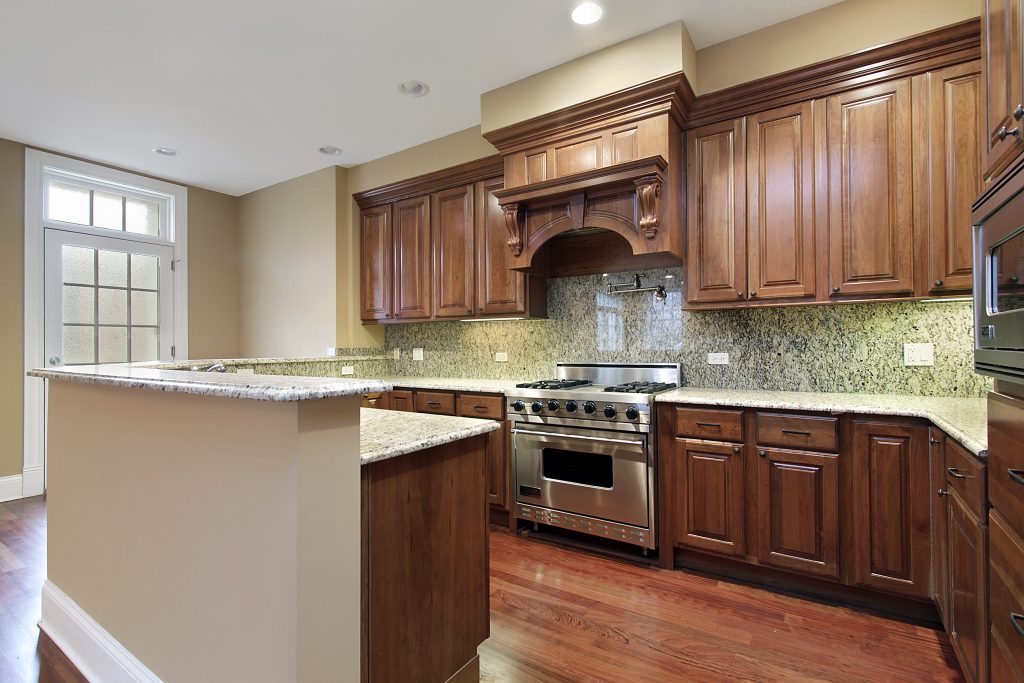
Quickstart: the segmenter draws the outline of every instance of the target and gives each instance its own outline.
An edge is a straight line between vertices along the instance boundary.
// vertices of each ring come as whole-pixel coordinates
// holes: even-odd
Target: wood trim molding
[[[513,204],[549,200],[590,190],[616,185],[637,183],[642,180],[646,183],[658,181],[659,186],[669,164],[662,156],[658,155],[606,167],[597,168],[563,177],[494,192],[502,206]]]
[[[806,66],[697,97],[687,117],[686,128],[692,128],[789,104],[828,96],[853,88],[902,77],[909,76],[981,57],[981,25],[979,17],[915,36]]]
[[[550,140],[569,135],[577,135],[593,129],[651,117],[667,110],[681,128],[695,99],[693,91],[684,73],[680,71],[568,107],[485,133],[483,137],[504,153],[536,146],[541,140]]]
[[[484,158],[403,180],[359,193],[353,194],[353,198],[361,209],[409,198],[448,188],[471,183],[503,175],[504,168],[503,157],[499,155],[492,155]]]

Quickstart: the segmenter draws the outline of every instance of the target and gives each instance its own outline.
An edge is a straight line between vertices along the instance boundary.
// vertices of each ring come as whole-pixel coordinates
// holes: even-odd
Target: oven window
[[[995,312],[1006,312],[1024,309],[1024,228],[992,249],[991,254],[992,271],[995,275],[993,286],[995,294]]]
[[[544,448],[542,452],[542,470],[544,478],[609,489],[613,488],[613,458],[609,455],[587,453],[550,448]]]

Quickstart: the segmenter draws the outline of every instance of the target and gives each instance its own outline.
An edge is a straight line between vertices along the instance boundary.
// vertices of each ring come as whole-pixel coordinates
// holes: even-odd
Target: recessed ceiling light
[[[172,157],[180,155],[178,151],[174,149],[165,147],[159,147],[152,150],[152,151],[157,154],[164,156]]]
[[[418,80],[409,80],[401,83],[396,87],[401,94],[413,97],[422,97],[429,93],[429,86],[423,82]]]
[[[324,145],[319,148],[319,152],[326,155],[342,155],[342,149],[334,146],[328,145]]]
[[[589,25],[598,21],[602,18],[604,10],[603,6],[597,2],[589,1],[579,3],[573,10],[570,16],[574,22],[581,25]]]

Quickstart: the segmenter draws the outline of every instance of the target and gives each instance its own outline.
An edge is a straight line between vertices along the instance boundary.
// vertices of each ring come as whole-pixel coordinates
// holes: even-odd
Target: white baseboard
[[[0,477],[0,502],[3,502],[16,499],[23,497],[23,475],[12,475],[14,476]]]
[[[35,496],[43,494],[45,489],[44,480],[44,470],[42,466],[24,468],[22,482],[22,495],[25,497]]]
[[[39,626],[54,642],[91,683],[161,683],[160,679],[140,662],[110,634],[54,584],[47,580],[44,584],[42,592],[42,616]]]

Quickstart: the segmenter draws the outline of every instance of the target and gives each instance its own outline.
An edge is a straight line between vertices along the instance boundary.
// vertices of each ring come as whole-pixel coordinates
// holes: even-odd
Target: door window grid
[[[160,331],[158,277],[159,257],[65,245],[62,256],[62,294],[64,314],[62,345],[65,366],[114,362],[134,362],[158,359]],[[119,262],[124,264],[123,268],[106,264]]]

